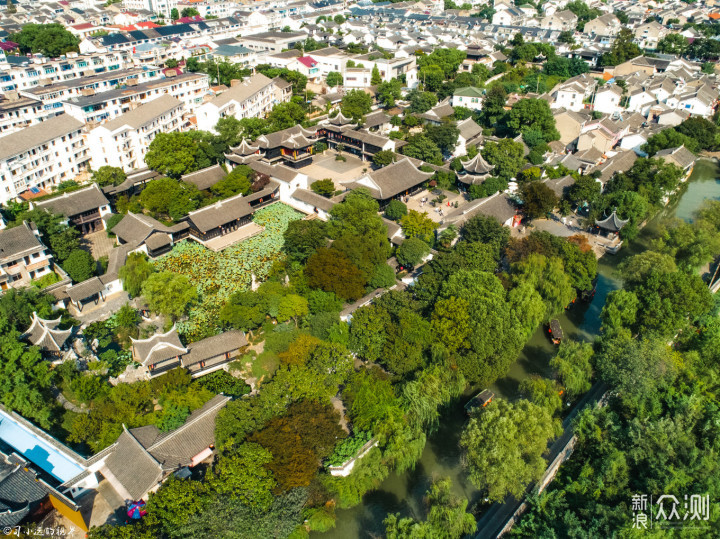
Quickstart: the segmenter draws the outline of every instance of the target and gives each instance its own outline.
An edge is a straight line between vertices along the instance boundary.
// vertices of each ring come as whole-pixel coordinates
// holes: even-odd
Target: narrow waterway
[[[467,395],[449,406],[443,413],[438,431],[429,438],[422,456],[414,470],[401,474],[391,474],[378,489],[367,494],[360,505],[350,509],[337,511],[337,523],[335,528],[323,534],[312,533],[316,539],[340,539],[382,537],[384,532],[383,520],[389,513],[399,513],[404,516],[422,517],[422,497],[435,477],[451,477],[455,491],[470,500],[471,507],[479,501],[479,493],[467,479],[461,463],[458,442],[460,433],[466,418],[463,408]],[[633,245],[625,246],[617,256],[606,255],[599,262],[597,292],[591,303],[574,306],[559,318],[567,338],[579,340],[592,340],[599,330],[601,310],[609,293],[620,285],[616,272],[617,265],[626,257],[646,249],[657,230],[657,219],[647,225]],[[549,375],[549,362],[556,350],[547,337],[543,328],[539,328],[526,345],[506,376],[495,383],[492,388],[497,395],[511,399],[517,397],[520,381],[533,374]],[[665,210],[662,216],[674,216],[690,221],[695,211],[708,199],[720,200],[720,169],[714,162],[700,161],[696,165],[690,180],[676,203]],[[473,388],[468,395],[479,389]]]

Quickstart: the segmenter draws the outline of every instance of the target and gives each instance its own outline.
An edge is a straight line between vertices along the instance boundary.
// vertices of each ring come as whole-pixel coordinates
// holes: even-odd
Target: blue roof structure
[[[61,484],[72,479],[85,471],[81,457],[50,436],[15,414],[11,414],[4,409],[0,409],[0,439],[28,460],[57,479]]]

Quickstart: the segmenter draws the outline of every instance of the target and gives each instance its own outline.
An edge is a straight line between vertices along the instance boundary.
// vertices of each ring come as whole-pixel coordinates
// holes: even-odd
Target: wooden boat
[[[561,327],[560,323],[558,319],[552,319],[549,324],[549,327],[548,331],[553,344],[558,345],[560,344],[563,338],[563,331]]]
[[[580,297],[583,302],[591,302],[595,295],[598,279],[597,275],[592,281],[592,285],[590,289],[584,290],[581,292]]]
[[[466,412],[469,414],[474,410],[478,408],[483,408],[490,404],[495,395],[491,390],[485,389],[476,395],[466,403],[464,407]]]

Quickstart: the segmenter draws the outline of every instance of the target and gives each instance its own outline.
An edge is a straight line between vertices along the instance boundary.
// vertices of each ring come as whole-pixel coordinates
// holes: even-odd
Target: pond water
[[[463,406],[470,396],[483,388],[471,388],[466,395],[451,404],[443,411],[439,429],[429,438],[421,458],[414,469],[403,474],[392,473],[378,489],[365,495],[361,504],[350,509],[337,510],[337,527],[323,534],[312,533],[314,539],[338,539],[382,537],[384,533],[383,519],[391,513],[422,518],[422,498],[434,478],[448,477],[452,479],[454,491],[470,500],[470,508],[479,501],[479,493],[468,480],[462,467],[458,443],[460,434],[466,418]],[[592,302],[574,306],[559,318],[566,336],[578,340],[592,340],[599,330],[601,310],[609,293],[621,286],[615,269],[622,260],[647,248],[657,229],[655,220],[644,228],[638,239],[615,256],[607,255],[599,261],[597,290]],[[541,327],[535,332],[506,376],[491,386],[496,395],[511,399],[517,397],[520,381],[533,374],[550,375],[549,362],[556,350]],[[665,210],[662,216],[674,216],[690,221],[695,211],[708,199],[720,200],[720,175],[717,163],[701,160],[696,165],[691,177],[676,203]]]

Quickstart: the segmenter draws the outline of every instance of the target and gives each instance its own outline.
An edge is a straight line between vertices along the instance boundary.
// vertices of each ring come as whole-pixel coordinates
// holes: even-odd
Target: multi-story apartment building
[[[64,107],[66,112],[78,120],[91,125],[108,120],[112,120],[140,105],[151,101],[162,95],[169,95],[181,101],[185,112],[192,113],[201,105],[204,97],[209,91],[209,79],[206,74],[198,73],[184,73],[177,76],[158,80],[92,95],[72,98],[64,101]]]
[[[241,82],[236,84],[211,101],[200,106],[197,111],[198,128],[204,130],[213,130],[219,119],[232,116],[238,119],[254,117],[262,117],[269,113],[276,103],[289,101],[292,95],[291,86],[282,79],[271,79],[258,73]]]
[[[306,33],[300,32],[289,32],[271,31],[239,37],[240,43],[244,46],[257,51],[266,51],[269,53],[278,53],[285,49],[293,48],[297,44],[303,43],[308,37]]]
[[[8,229],[0,230],[0,290],[28,286],[32,280],[44,276],[52,271],[52,257],[41,241],[39,233],[34,225],[24,222],[19,226]]]
[[[169,18],[171,14],[172,9],[177,8],[178,4],[178,0],[123,0],[123,7],[129,10],[147,10],[155,13],[162,14]]]
[[[183,103],[169,95],[164,95],[91,130],[87,136],[87,142],[92,158],[91,164],[94,169],[108,165],[130,170],[142,167],[148,147],[157,134],[179,131],[182,127]]]
[[[234,2],[219,0],[180,0],[176,2],[177,8],[181,13],[184,8],[193,8],[197,10],[202,17],[206,17],[210,16],[215,17],[227,17],[231,16],[237,11],[239,7],[238,3]]]
[[[4,92],[25,90],[38,86],[52,84],[111,71],[126,69],[133,66],[132,56],[129,52],[112,51],[110,52],[84,55],[69,52],[66,58],[50,59],[43,57],[8,57],[0,56],[6,60],[0,63],[0,90]]]
[[[20,96],[14,91],[12,92],[6,92],[4,96],[0,96],[0,137],[2,137],[39,122],[45,120],[62,112],[62,105],[59,109],[46,108],[43,103],[39,100],[24,96]]]
[[[63,112],[63,101],[72,98],[115,90],[124,86],[134,86],[163,78],[163,72],[161,68],[154,66],[145,66],[140,68],[132,68],[107,72],[92,76],[79,78],[44,86],[38,86],[19,93],[24,96],[42,101],[44,108],[57,110],[57,114]]]
[[[4,137],[0,145],[0,203],[5,203],[28,190],[38,190],[54,186],[65,180],[72,179],[85,168],[90,159],[82,134],[83,123],[65,113],[21,130],[8,137]]]

